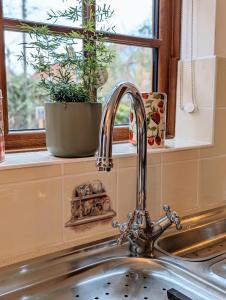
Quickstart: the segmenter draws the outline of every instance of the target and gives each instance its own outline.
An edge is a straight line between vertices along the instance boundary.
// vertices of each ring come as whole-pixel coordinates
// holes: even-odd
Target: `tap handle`
[[[118,221],[114,220],[112,222],[112,227],[115,228],[120,228],[120,223]]]
[[[171,218],[172,222],[176,225],[177,230],[181,230],[182,229],[181,220],[178,214],[174,211],[173,210]]]
[[[119,223],[119,222],[114,220],[113,222],[112,220],[112,227],[114,228],[118,228],[121,234],[122,233],[126,231],[128,226],[127,227],[127,223]]]
[[[170,206],[166,204],[164,204],[163,207],[163,209],[166,213],[167,214],[171,212]]]
[[[131,228],[134,218],[132,213],[130,213],[129,212],[127,221],[123,223],[119,223],[118,221],[114,220],[112,222],[112,227],[114,228],[118,228],[121,233],[127,231],[125,230],[131,229]]]
[[[181,220],[179,216],[175,211],[171,211],[170,206],[166,204],[164,205],[163,206],[163,210],[165,211],[166,215],[170,221],[176,225],[177,230],[178,230],[182,229]]]

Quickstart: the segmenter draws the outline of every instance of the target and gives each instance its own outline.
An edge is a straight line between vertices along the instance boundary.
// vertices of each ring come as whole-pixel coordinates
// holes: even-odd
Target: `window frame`
[[[155,76],[153,76],[153,91],[157,90],[166,92],[168,96],[167,123],[167,129],[166,133],[168,138],[174,137],[175,129],[176,96],[177,74],[177,66],[180,55],[180,36],[181,14],[181,0],[154,0],[154,13],[155,17],[153,26],[154,38],[145,38],[112,33],[113,34],[106,34],[107,41],[122,44],[154,48],[153,53],[153,68],[156,68]],[[45,148],[45,131],[41,130],[13,131],[9,131],[8,122],[7,96],[6,83],[5,53],[4,46],[4,30],[20,31],[17,26],[21,24],[21,20],[5,18],[3,18],[3,0],[0,0],[0,58],[2,58],[2,62],[0,65],[0,87],[2,90],[4,100],[3,105],[4,130],[5,138],[6,150],[21,151],[36,149],[41,149]],[[129,129],[128,126],[118,126],[114,128],[113,141],[123,141],[128,140]],[[82,31],[82,28],[75,28],[56,25],[47,25],[52,30],[59,33],[73,30]],[[88,17],[89,11],[95,8],[86,6],[84,10],[84,20]],[[23,23],[31,25],[43,25],[43,23],[28,21],[23,21]]]

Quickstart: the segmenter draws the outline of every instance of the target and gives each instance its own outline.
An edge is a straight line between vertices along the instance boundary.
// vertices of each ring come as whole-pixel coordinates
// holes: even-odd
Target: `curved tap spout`
[[[129,240],[131,253],[135,255],[143,255],[148,253],[152,256],[153,248],[155,240],[174,222],[179,230],[181,228],[180,219],[176,212],[172,212],[168,206],[164,206],[164,208],[166,215],[155,222],[152,221],[146,208],[146,171],[147,149],[147,127],[145,110],[141,95],[136,87],[132,84],[128,82],[122,82],[116,86],[105,107],[102,117],[100,132],[99,149],[97,159],[97,166],[100,171],[109,171],[113,168],[112,151],[112,141],[114,122],[118,106],[122,97],[126,94],[130,94],[132,97],[135,114],[136,118],[137,134],[138,169],[137,176],[137,197],[136,208],[133,213],[130,213],[126,222],[121,224],[117,222],[113,222],[113,227],[118,228],[120,232],[120,236],[117,242],[121,243],[125,240]]]
[[[112,144],[113,130],[115,118],[118,106],[122,97],[126,94],[130,94],[132,97],[135,114],[136,118],[137,132],[137,143],[138,163],[137,186],[137,206],[136,204],[138,210],[145,210],[146,206],[146,171],[147,149],[147,130],[145,110],[141,95],[137,88],[131,83],[127,82],[123,82],[118,84],[115,88],[106,105],[102,117],[101,125],[100,130],[99,145],[99,149],[97,159],[97,166],[100,171],[109,171],[113,168],[112,151]]]

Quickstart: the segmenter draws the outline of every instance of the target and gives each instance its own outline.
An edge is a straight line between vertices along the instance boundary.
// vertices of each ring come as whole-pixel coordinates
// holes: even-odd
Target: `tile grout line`
[[[62,212],[61,216],[62,220],[61,219],[62,229],[61,227],[62,231],[62,243],[66,242],[65,241],[64,234],[65,225],[64,227],[64,217],[65,205],[64,201],[65,189],[64,172],[64,163],[62,163],[61,166],[61,175],[62,173],[61,180],[61,208]]]
[[[187,159],[183,160],[177,160],[170,162],[164,162],[164,165],[168,166],[167,165],[181,164],[189,162],[196,162],[198,158],[199,157],[196,158],[189,159],[185,160]]]
[[[163,169],[164,165],[163,158],[163,154],[161,154],[160,163],[161,163],[160,166],[160,182],[161,180],[160,185],[160,202],[159,213],[158,211],[159,215],[161,215],[161,208],[163,205],[163,187],[164,189],[163,184]]]
[[[39,183],[48,182],[52,182],[54,181],[63,178],[60,176],[53,176],[55,177],[41,178],[35,179],[22,181],[16,182],[1,183],[0,185],[0,189],[2,189],[2,188],[14,185],[17,186],[21,186],[25,184]]]
[[[118,201],[119,203],[119,198],[118,193],[119,195],[118,190],[118,183],[119,167],[119,163],[117,158],[117,162],[116,175],[116,181],[115,194],[116,200],[115,198],[116,208],[116,218],[119,214],[119,205]]]
[[[200,185],[200,164],[201,160],[200,159],[200,151],[199,149],[199,153],[197,161],[197,187],[196,198],[197,196],[196,202],[197,208],[200,209],[200,191],[199,193]]]
[[[216,155],[205,157],[200,157],[200,161],[204,161],[216,159],[226,158],[226,154],[219,154],[221,155]]]

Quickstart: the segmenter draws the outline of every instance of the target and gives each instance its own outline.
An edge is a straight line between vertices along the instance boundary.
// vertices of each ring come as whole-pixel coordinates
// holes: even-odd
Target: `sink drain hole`
[[[144,299],[148,299],[148,297],[144,297]]]
[[[112,284],[110,283],[112,282],[107,282],[108,285]]]
[[[148,288],[146,287],[148,286],[144,286],[144,289]]]
[[[129,296],[126,294],[123,296],[127,298]]]
[[[107,293],[106,291],[105,295],[109,295],[108,291]]]
[[[124,285],[127,287],[130,285],[126,284]]]
[[[98,297],[93,298],[96,299],[96,300],[100,298]]]
[[[74,297],[79,298],[79,295],[78,294]]]

